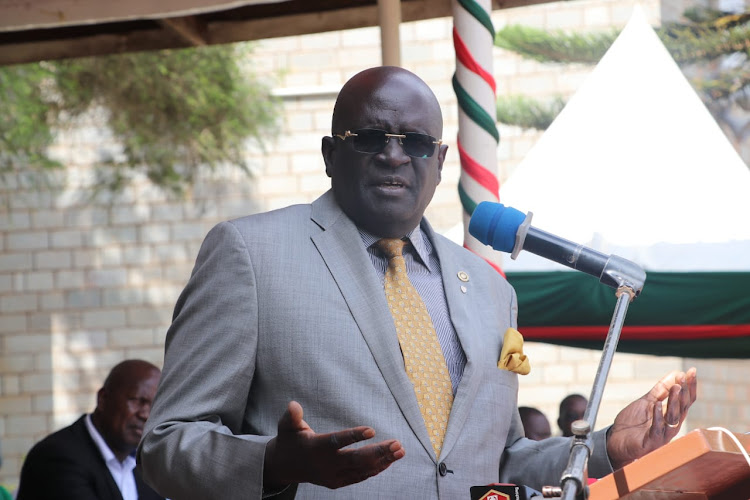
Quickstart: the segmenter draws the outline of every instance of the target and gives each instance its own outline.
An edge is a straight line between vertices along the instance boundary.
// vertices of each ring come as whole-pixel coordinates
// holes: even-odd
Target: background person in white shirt
[[[71,499],[80,500],[149,500],[162,498],[143,482],[135,467],[134,452],[140,440],[144,425],[148,417],[161,373],[157,367],[143,360],[125,360],[111,370],[97,396],[97,406],[93,413],[81,416],[75,423],[48,436],[34,446],[28,454],[23,466],[17,500]]]

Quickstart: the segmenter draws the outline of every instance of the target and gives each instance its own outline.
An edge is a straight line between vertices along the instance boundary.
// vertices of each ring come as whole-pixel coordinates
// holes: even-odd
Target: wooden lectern
[[[590,488],[590,500],[745,500],[750,499],[750,466],[733,440],[723,431],[699,429],[693,431],[650,453],[638,460],[592,484]],[[750,434],[735,435],[746,451],[750,449]]]

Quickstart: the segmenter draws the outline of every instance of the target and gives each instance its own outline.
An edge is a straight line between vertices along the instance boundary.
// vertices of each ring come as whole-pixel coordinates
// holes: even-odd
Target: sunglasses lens
[[[385,148],[386,142],[386,132],[381,130],[369,129],[355,130],[356,136],[353,137],[353,146],[356,151],[364,153],[373,154],[380,153]]]
[[[403,147],[406,154],[413,157],[422,158],[430,157],[434,152],[436,139],[433,137],[425,134],[415,133],[405,133],[406,136],[403,140]]]
[[[353,144],[354,149],[359,152],[369,154],[376,154],[382,152],[385,148],[390,138],[385,131],[376,129],[360,129],[353,132],[357,135],[352,136]],[[426,158],[432,156],[435,150],[436,139],[429,135],[418,133],[405,133],[403,138],[399,138],[401,144],[405,153],[410,156],[420,158]]]

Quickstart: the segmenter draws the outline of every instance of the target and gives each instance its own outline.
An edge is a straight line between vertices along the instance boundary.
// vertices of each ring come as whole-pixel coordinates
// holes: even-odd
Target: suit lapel
[[[361,243],[361,238],[355,224],[340,210],[330,191],[312,204],[312,220],[324,230],[312,235],[311,239],[329,269],[365,340],[386,383],[409,425],[426,450],[433,455],[432,448],[417,402],[412,385],[406,374],[393,320],[381,285],[373,269],[372,263]]]
[[[122,495],[102,455],[93,438],[89,432],[85,422],[85,415],[74,424],[76,432],[81,437],[81,442],[85,442],[88,450],[88,454],[91,460],[91,468],[98,471],[94,475],[98,478],[99,484],[107,490],[110,495],[106,498],[112,500],[123,500]]]
[[[447,241],[435,235],[431,227],[425,222],[422,227],[428,234],[439,257],[441,272],[449,314],[467,360],[466,365],[454,401],[451,412],[441,455],[446,456],[457,441],[474,401],[479,387],[480,379],[476,374],[478,351],[483,348],[477,340],[478,336],[471,334],[476,327],[469,312],[476,314],[476,309],[468,306],[472,298],[472,290],[471,281],[463,282],[458,277],[459,272],[464,271],[460,266],[462,259],[456,258],[454,250],[448,246]],[[461,292],[461,285],[466,288],[467,293]]]

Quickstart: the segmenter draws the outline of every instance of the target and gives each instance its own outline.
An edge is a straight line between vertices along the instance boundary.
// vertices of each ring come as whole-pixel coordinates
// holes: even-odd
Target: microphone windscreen
[[[469,233],[475,238],[484,244],[489,245],[496,250],[512,253],[515,243],[517,230],[526,218],[524,213],[510,207],[506,207],[502,204],[484,201],[478,204],[471,216],[469,227]]]

